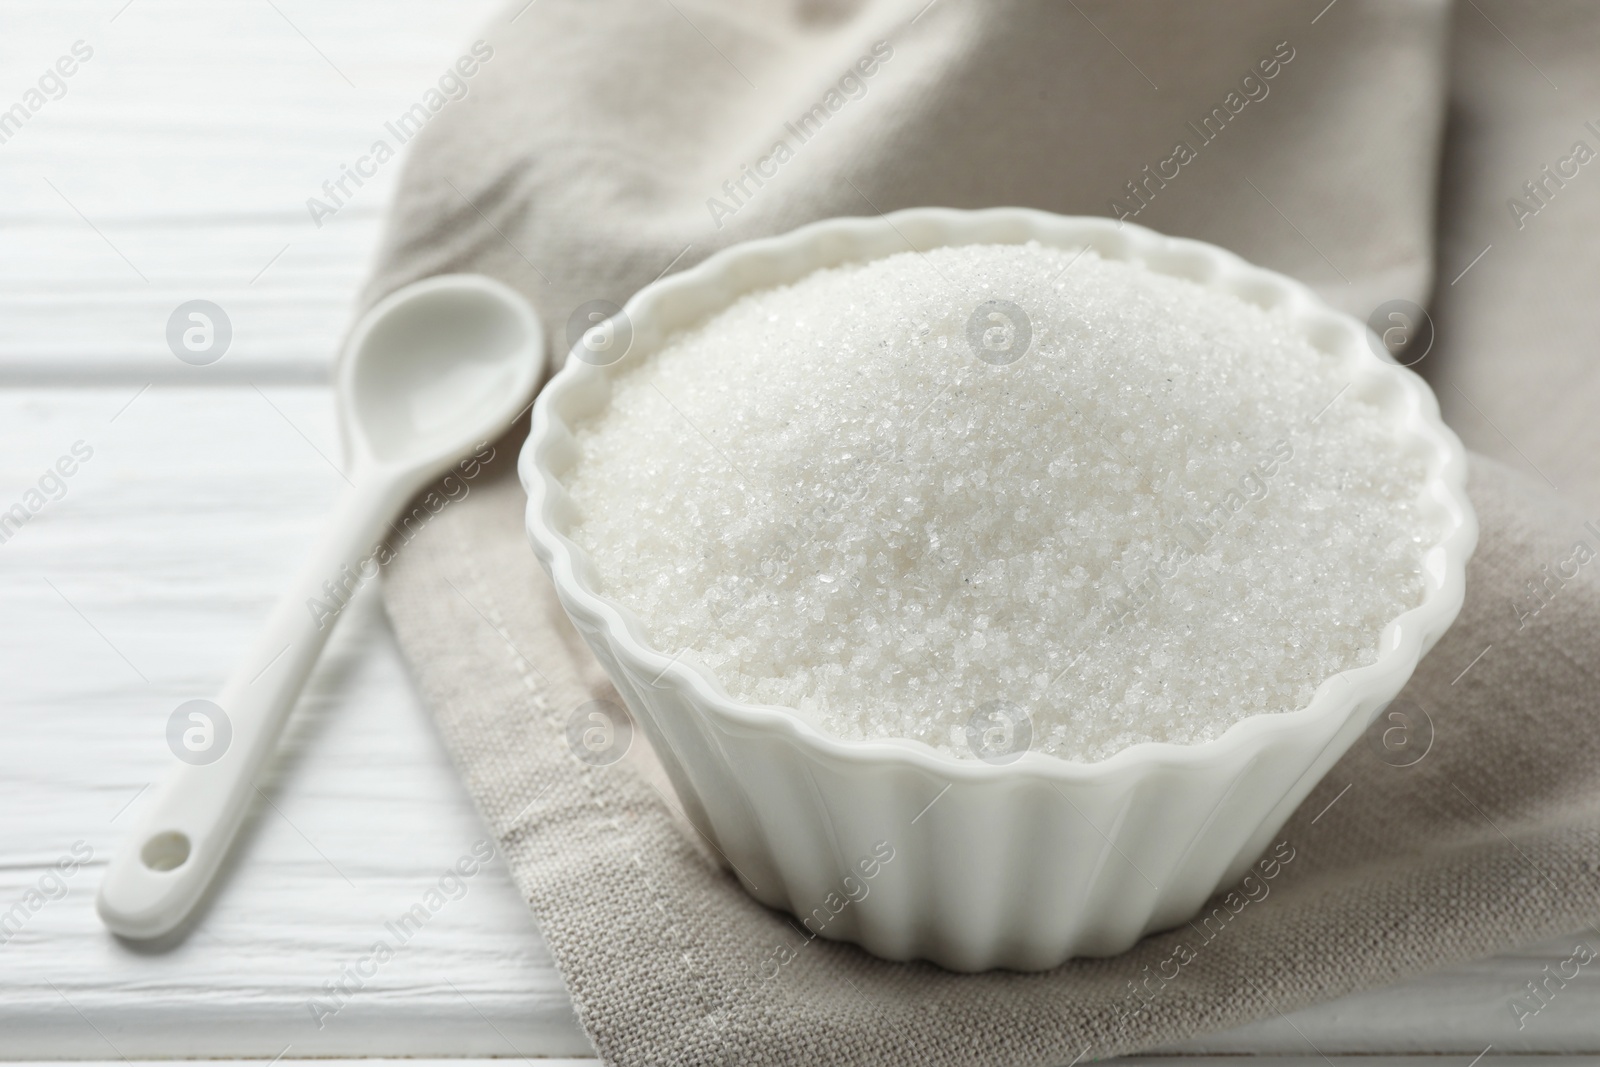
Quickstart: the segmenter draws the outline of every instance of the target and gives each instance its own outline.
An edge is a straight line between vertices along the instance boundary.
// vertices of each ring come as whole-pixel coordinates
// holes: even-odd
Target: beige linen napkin
[[[526,544],[512,438],[467,497],[434,517],[388,569],[384,595],[400,639],[455,759],[531,906],[596,1048],[611,1063],[1063,1063],[1151,1047],[1569,931],[1600,921],[1600,732],[1592,722],[1600,607],[1590,563],[1532,600],[1527,585],[1573,557],[1577,541],[1600,552],[1600,529],[1525,475],[1475,459],[1471,487],[1483,530],[1463,613],[1408,686],[1403,745],[1376,732],[1350,751],[1291,821],[1250,885],[1218,897],[1206,916],[1110,960],[1074,961],[1050,973],[964,975],[880,961],[852,947],[815,940],[747,897],[676,818],[677,800],[657,777],[641,741],[624,762],[596,768],[573,758],[564,735],[569,714],[588,700],[616,696],[564,617]],[[1362,319],[1387,299],[1423,300],[1431,284],[1436,153],[1444,120],[1448,10],[1434,2],[1198,5],[807,2],[517,0],[483,36],[491,56],[474,66],[465,98],[442,104],[417,139],[370,298],[429,273],[467,269],[495,274],[529,294],[564,352],[569,315],[590,300],[621,302],[641,285],[731,242],[819,218],[919,205],[1021,204],[1069,213],[1123,214],[1160,230],[1205,238],[1301,278]],[[795,954],[777,973],[762,964],[783,949]]]
[[[1600,75],[1600,18],[1590,2],[1486,3],[1457,10],[1448,144],[1441,162],[1441,201],[1436,317],[1441,358],[1419,364],[1434,384],[1445,412],[1468,446],[1506,460],[1594,513],[1600,509],[1600,420],[1592,415],[1600,398]]]

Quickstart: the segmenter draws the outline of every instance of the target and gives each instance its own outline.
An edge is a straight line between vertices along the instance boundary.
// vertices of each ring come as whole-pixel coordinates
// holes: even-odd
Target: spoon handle
[[[179,708],[168,728],[167,740],[178,762],[144,808],[135,829],[112,859],[99,890],[97,909],[108,929],[127,938],[157,938],[178,926],[205,892],[250,805],[260,771],[274,749],[284,724],[349,595],[376,575],[381,559],[375,550],[407,494],[404,486],[369,471],[369,476],[343,494],[320,543],[284,597],[276,605],[246,656],[223,686],[215,702],[193,701]]]

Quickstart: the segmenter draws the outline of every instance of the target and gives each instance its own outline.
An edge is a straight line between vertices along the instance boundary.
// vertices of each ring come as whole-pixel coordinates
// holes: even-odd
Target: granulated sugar
[[[1245,716],[1302,708],[1329,674],[1373,661],[1382,626],[1422,600],[1421,554],[1437,537],[1419,504],[1425,468],[1401,448],[1390,419],[1357,395],[1338,359],[1312,347],[1278,315],[1193,283],[1120,262],[1030,245],[953,247],[817,272],[791,286],[752,294],[618,376],[609,407],[577,430],[581,458],[566,480],[578,513],[571,535],[592,557],[606,593],[636,612],[656,649],[705,664],[736,699],[795,708],[825,732],[845,739],[911,737],[960,756],[983,755],[1003,717],[1003,743],[1090,762],[1139,741],[1203,742]]]

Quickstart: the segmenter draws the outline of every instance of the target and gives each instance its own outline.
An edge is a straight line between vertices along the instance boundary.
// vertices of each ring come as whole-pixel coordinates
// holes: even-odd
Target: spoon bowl
[[[425,465],[442,457],[447,463],[480,440],[482,425],[508,421],[527,400],[544,360],[530,358],[529,346],[543,347],[538,318],[521,297],[501,284],[479,275],[447,275],[431,278],[399,290],[374,307],[351,334],[338,374],[338,393],[347,454],[353,461],[403,467]]]

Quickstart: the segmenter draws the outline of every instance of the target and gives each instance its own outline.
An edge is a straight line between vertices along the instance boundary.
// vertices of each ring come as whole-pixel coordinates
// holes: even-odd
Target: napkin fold
[[[1575,930],[1600,947],[1600,734],[1595,718],[1600,523],[1526,474],[1475,456],[1469,488],[1483,528],[1462,612],[1392,710],[1334,767],[1243,885],[1224,890],[1192,924],[1148,938],[1119,958],[1073,961],[1049,973],[957,975],[926,964],[896,964],[817,938],[749,898],[690,829],[641,739],[621,763],[595,767],[574,758],[564,736],[569,715],[588,700],[618,698],[559,607],[525,540],[513,433],[466,494],[433,517],[385,569],[385,604],[445,741],[531,906],[595,1047],[609,1063],[885,1062],[1063,1064],[1156,1046]],[[1110,215],[1218,243],[1303,280],[1363,320],[1388,300],[1424,301],[1433,275],[1436,166],[1447,100],[1449,9],[1438,2],[1196,5],[826,2],[516,0],[483,34],[461,96],[441,100],[417,133],[369,300],[413,279],[453,269],[490,273],[525,291],[546,319],[555,353],[571,346],[569,318],[592,301],[623,302],[635,289],[724,245],[819,218],[921,205],[1023,204],[1066,213]]]

